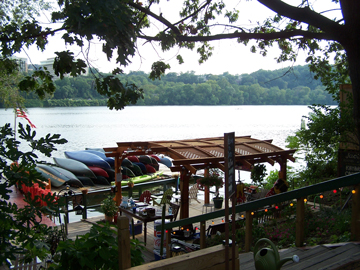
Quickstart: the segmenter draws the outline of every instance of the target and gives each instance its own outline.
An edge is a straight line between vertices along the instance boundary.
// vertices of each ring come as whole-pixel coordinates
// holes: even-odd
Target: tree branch
[[[24,40],[27,40],[37,38],[42,36],[46,36],[54,34],[57,32],[65,30],[67,30],[67,28],[61,28],[57,29],[49,31],[43,31],[38,33],[34,35],[24,36],[17,36],[13,38],[11,36],[10,38],[7,36],[0,36],[0,41],[3,42],[9,42],[17,40],[20,38]]]
[[[309,8],[300,8],[289,5],[280,0],[256,0],[268,8],[281,15],[297,21],[303,22],[316,27],[334,37],[330,38],[334,40],[339,40],[341,35],[343,34],[343,26],[325,17],[314,11]]]
[[[130,6],[137,9],[146,14],[149,15],[162,23],[172,30],[173,30],[174,33],[180,35],[180,33],[179,29],[163,17],[155,14],[148,9],[145,8],[133,2],[129,1],[128,4]]]
[[[333,35],[326,33],[317,33],[300,30],[294,30],[292,31],[283,31],[271,33],[253,33],[237,32],[226,34],[221,34],[210,36],[177,36],[178,41],[185,42],[199,42],[219,40],[226,39],[232,39],[239,38],[242,40],[258,39],[259,40],[267,40],[284,39],[297,37],[296,38],[316,39],[329,40],[333,40]],[[140,38],[150,41],[161,41],[161,38],[152,36],[137,36]]]

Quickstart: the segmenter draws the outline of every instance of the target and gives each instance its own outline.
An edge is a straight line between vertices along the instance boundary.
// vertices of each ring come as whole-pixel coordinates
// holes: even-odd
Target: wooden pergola
[[[172,172],[180,172],[180,178],[181,202],[180,214],[180,218],[185,218],[189,217],[189,180],[192,174],[196,174],[197,170],[214,168],[218,168],[224,171],[224,137],[214,137],[212,138],[203,138],[182,140],[160,141],[118,142],[116,147],[104,148],[107,157],[115,157],[115,179],[118,191],[116,198],[118,206],[121,202],[121,179],[117,179],[121,170],[121,166],[122,160],[129,156],[138,155],[163,154],[173,159],[173,166],[170,168]],[[251,136],[239,136],[235,138],[235,159],[236,169],[250,171],[254,164],[263,163],[268,163],[272,165],[279,163],[280,167],[279,178],[286,179],[286,168],[287,160],[295,161],[293,154],[297,149],[285,150],[272,144],[272,140],[259,140],[251,138]],[[205,202],[209,200],[208,193],[205,193]]]

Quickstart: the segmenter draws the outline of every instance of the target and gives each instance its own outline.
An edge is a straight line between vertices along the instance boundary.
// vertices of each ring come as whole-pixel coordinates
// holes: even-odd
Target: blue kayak
[[[111,167],[114,168],[115,164],[115,162],[114,158],[108,157],[104,154],[106,153],[100,151],[87,149],[87,150],[84,151],[89,152],[98,156],[105,160],[107,162],[108,162]]]
[[[158,156],[160,160],[159,162],[165,165],[169,168],[173,166],[172,161],[171,159],[163,155],[160,155]]]
[[[91,153],[87,150],[82,150],[84,151],[65,151],[64,153],[67,158],[79,161],[88,166],[93,166],[103,168],[110,169],[111,167],[108,162],[103,159],[97,155]]]

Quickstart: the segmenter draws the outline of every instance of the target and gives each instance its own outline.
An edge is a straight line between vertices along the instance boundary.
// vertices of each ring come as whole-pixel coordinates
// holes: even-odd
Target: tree
[[[327,4],[333,4],[339,11],[335,14],[331,13],[327,6],[310,1],[298,0],[297,4],[291,5],[279,0],[257,0],[275,15],[250,28],[242,25],[240,13],[253,14],[250,10],[243,10],[243,4],[247,9],[246,2],[236,3],[232,11],[227,9],[225,2],[230,5],[235,2],[222,0],[210,0],[202,2],[195,0],[186,0],[180,11],[181,18],[167,18],[165,13],[160,13],[158,5],[163,3],[158,0],[149,0],[145,2],[118,0],[105,0],[106,4],[95,0],[82,1],[72,0],[58,0],[58,7],[51,15],[53,25],[43,28],[34,16],[28,16],[20,23],[9,16],[2,22],[0,39],[2,56],[7,58],[25,46],[35,44],[43,51],[48,44],[48,36],[61,32],[65,44],[77,45],[84,51],[91,41],[97,39],[103,43],[103,51],[107,58],[115,57],[119,67],[113,70],[112,74],[103,77],[93,71],[98,92],[108,97],[109,108],[121,109],[143,97],[143,91],[135,85],[123,83],[114,75],[122,72],[121,68],[129,64],[137,49],[136,42],[141,40],[160,44],[162,50],[166,51],[174,47],[196,49],[199,54],[199,63],[206,61],[212,53],[211,41],[233,39],[243,44],[251,46],[250,50],[266,56],[270,47],[277,45],[281,51],[277,61],[295,61],[300,50],[306,50],[308,54],[307,60],[311,68],[327,87],[336,96],[341,83],[351,82],[353,86],[354,104],[354,117],[358,132],[360,132],[360,67],[360,54],[357,47],[360,39],[360,23],[357,17],[360,6],[359,1],[345,0],[328,0]],[[91,61],[76,59],[71,51],[58,52],[54,64],[55,74],[62,78],[66,73],[75,76],[81,74],[87,65],[91,66]],[[35,90],[40,96],[44,96],[44,91],[54,92],[50,74],[45,70],[38,70],[20,85],[20,89],[27,91]],[[150,77],[154,79],[162,75],[171,66],[161,61],[153,63]],[[176,57],[181,64],[184,60],[180,54]],[[160,24],[160,27],[149,27],[153,24]],[[251,45],[250,40],[257,42]]]
[[[1,49],[0,68],[7,68],[11,71],[16,68],[8,64],[8,60],[14,53],[19,52],[22,48],[35,44],[39,50],[44,50],[48,44],[48,37],[62,31],[65,44],[75,44],[83,49],[86,44],[96,38],[103,42],[103,52],[109,60],[116,52],[116,60],[119,65],[125,66],[130,62],[129,57],[134,56],[136,45],[136,38],[141,28],[147,26],[146,17],[138,13],[124,1],[107,0],[106,5],[101,2],[93,0],[87,1],[58,1],[58,9],[52,12],[51,17],[52,26],[43,28],[35,16],[45,5],[42,1],[27,0],[25,1],[3,1],[0,5],[0,11],[2,15],[0,22],[0,35]],[[95,78],[95,82],[98,92],[108,98],[108,104],[109,108],[121,109],[128,104],[135,104],[138,99],[143,97],[143,90],[132,84],[122,84],[118,77],[113,75],[123,72],[120,67],[113,70],[112,74],[105,77],[91,69]],[[20,82],[19,87],[21,91],[35,91],[39,97],[45,98],[45,93],[53,94],[55,90],[51,75],[47,69],[39,69]],[[73,52],[68,51],[57,52],[53,67],[55,74],[62,79],[67,74],[77,76],[85,72],[85,67],[90,64],[81,59],[76,59]],[[22,9],[24,2],[27,8]],[[27,9],[34,12],[27,12]]]
[[[0,128],[0,177],[1,175],[0,190],[0,265],[8,264],[7,259],[15,259],[14,254],[19,253],[24,253],[29,258],[34,258],[38,256],[42,258],[47,255],[50,248],[46,239],[51,233],[52,229],[40,223],[44,213],[50,213],[49,210],[54,211],[51,213],[58,213],[58,206],[62,205],[59,200],[57,206],[54,202],[56,198],[53,194],[42,195],[31,198],[30,193],[24,193],[25,200],[28,204],[22,208],[8,201],[10,192],[13,192],[15,186],[20,188],[24,186],[32,187],[35,183],[44,188],[46,179],[35,169],[35,166],[39,153],[50,157],[52,151],[56,150],[55,145],[68,142],[57,134],[53,135],[48,134],[46,137],[36,139],[36,132],[31,130],[28,124],[25,129],[19,122],[18,136],[24,143],[14,139],[14,132],[10,127],[10,123]],[[40,199],[46,203],[46,207],[42,206],[39,201]],[[29,150],[23,147],[27,144],[29,145]]]
[[[305,164],[304,168],[300,168],[297,179],[305,184],[314,184],[320,181],[327,180],[337,175],[337,170],[338,150],[341,142],[345,145],[349,143],[357,144],[350,134],[354,134],[354,125],[352,122],[351,111],[344,108],[338,107],[333,108],[325,106],[310,106],[312,112],[306,117],[303,118],[307,120],[307,125],[304,124],[294,135],[287,138],[288,143],[287,147],[299,150],[299,156],[304,158]]]
[[[166,19],[166,14],[155,14],[151,9],[157,1],[150,1],[146,7],[137,3],[129,2],[129,6],[142,12],[165,26],[165,30],[160,31],[155,35],[139,35],[138,38],[159,42],[163,50],[167,50],[175,46],[194,49],[196,41],[200,43],[197,49],[199,56],[199,64],[205,61],[212,55],[210,42],[216,40],[235,39],[240,43],[249,44],[249,40],[255,40],[257,44],[250,47],[252,52],[259,51],[262,55],[267,56],[268,48],[277,44],[281,51],[277,61],[296,61],[299,50],[306,50],[308,54],[307,61],[310,65],[312,71],[316,73],[315,78],[319,78],[336,97],[339,88],[339,84],[352,82],[354,103],[353,108],[353,115],[357,129],[357,133],[360,134],[360,53],[358,46],[360,39],[360,22],[357,17],[360,10],[360,2],[349,0],[327,0],[328,5],[317,7],[310,1],[299,0],[296,4],[292,5],[280,0],[257,0],[263,5],[277,14],[271,18],[264,18],[264,22],[258,23],[255,27],[248,29],[237,23],[241,9],[241,5],[237,3],[236,10],[230,11],[226,10],[223,1],[208,1],[201,3],[197,1],[186,1],[181,13],[182,19],[175,22]],[[329,4],[333,4],[338,11],[337,15],[332,15],[330,10],[326,10]],[[215,22],[222,14],[229,23]],[[178,55],[179,62],[183,61],[182,57]],[[248,11],[247,14],[254,14]]]
[[[0,102],[4,104],[6,108],[10,108],[23,107],[24,102],[24,98],[20,95],[17,85],[20,81],[22,76],[18,70],[17,69],[11,70],[6,70],[8,69],[0,67]],[[11,65],[17,66],[16,65],[16,63],[10,60],[7,62]]]

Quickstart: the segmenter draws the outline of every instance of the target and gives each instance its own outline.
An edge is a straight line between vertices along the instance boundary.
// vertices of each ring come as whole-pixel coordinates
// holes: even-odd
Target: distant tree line
[[[326,92],[324,87],[319,80],[315,80],[308,66],[297,66],[290,69],[281,69],[273,71],[260,70],[250,74],[232,75],[227,72],[220,75],[205,74],[197,76],[194,71],[180,74],[171,72],[165,75],[159,80],[152,81],[145,72],[139,71],[119,75],[121,82],[136,85],[144,90],[144,99],[138,100],[137,105],[302,105],[321,104],[332,105],[336,104],[331,95]],[[92,77],[81,76],[73,78],[67,78],[55,81],[56,89],[55,93],[44,100],[40,100],[30,93],[25,95],[27,107],[83,106],[106,106],[106,99],[97,92]]]

